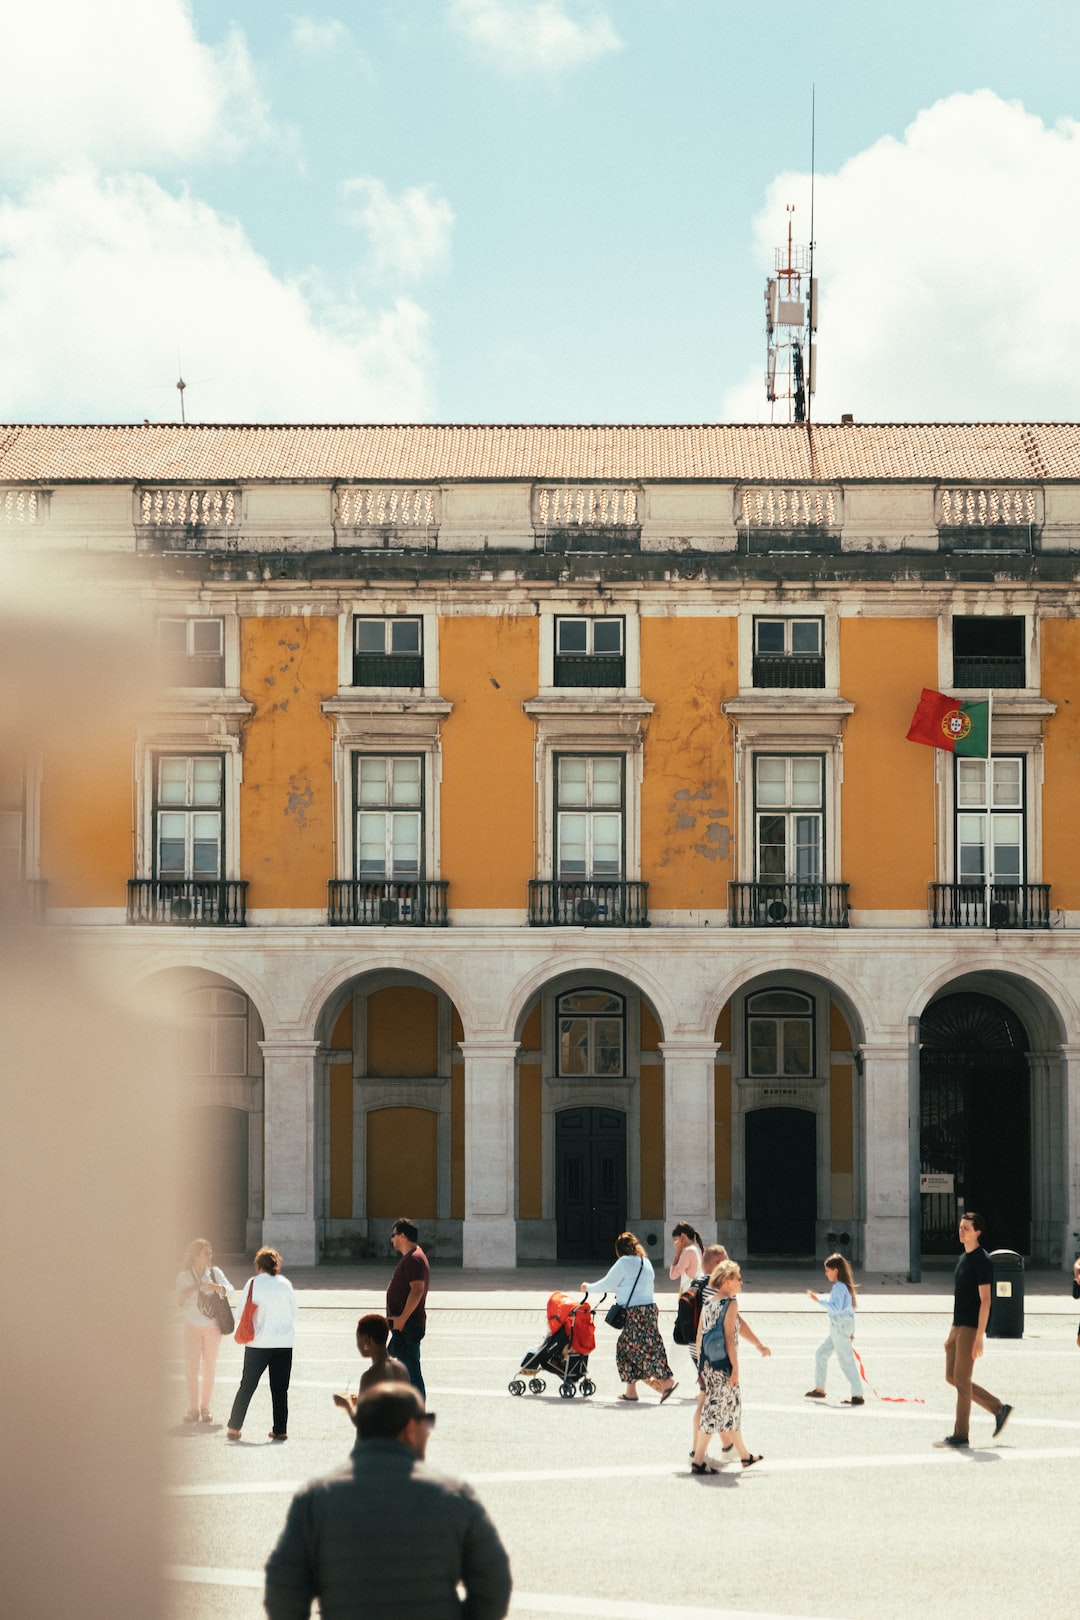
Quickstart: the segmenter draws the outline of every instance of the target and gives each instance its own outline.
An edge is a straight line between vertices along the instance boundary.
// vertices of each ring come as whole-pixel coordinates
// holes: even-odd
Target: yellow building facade
[[[1080,428],[1065,424],[811,427],[11,427],[0,447],[0,533],[10,549],[72,567],[141,624],[157,670],[135,729],[118,736],[89,702],[79,740],[5,761],[0,812],[5,895],[114,956],[131,983],[173,987],[190,1037],[175,1085],[205,1151],[190,1219],[225,1252],[272,1242],[297,1263],[380,1253],[396,1216],[416,1219],[432,1252],[474,1266],[601,1259],[627,1224],[661,1257],[677,1219],[757,1259],[806,1257],[842,1241],[866,1269],[900,1273],[953,1248],[957,1207],[983,1210],[991,1243],[1061,1266],[1080,1226],[1080,874],[1070,829],[1080,787]],[[991,704],[991,758],[965,757],[905,740],[922,689]]]

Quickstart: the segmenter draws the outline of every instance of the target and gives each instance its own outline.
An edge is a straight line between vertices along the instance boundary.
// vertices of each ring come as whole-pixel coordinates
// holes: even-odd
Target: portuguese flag
[[[933,690],[924,688],[907,734],[907,740],[939,748],[958,755],[989,757],[989,705],[988,701],[962,702]]]

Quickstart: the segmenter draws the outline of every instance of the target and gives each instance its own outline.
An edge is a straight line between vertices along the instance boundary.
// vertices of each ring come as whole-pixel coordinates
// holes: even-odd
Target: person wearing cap
[[[405,1365],[410,1381],[422,1396],[426,1395],[420,1360],[420,1345],[426,1331],[426,1301],[430,1280],[430,1265],[419,1243],[419,1230],[411,1220],[401,1218],[394,1222],[390,1242],[399,1259],[386,1291],[386,1315],[390,1324],[389,1354]]]
[[[338,1473],[308,1485],[293,1497],[281,1536],[267,1561],[264,1600],[268,1620],[307,1620],[317,1596],[322,1620],[353,1620],[359,1613],[411,1620],[503,1620],[509,1609],[512,1582],[508,1557],[494,1524],[469,1484],[430,1470],[423,1461],[435,1418],[412,1385],[385,1381],[359,1397],[354,1419],[358,1434],[349,1465]]]

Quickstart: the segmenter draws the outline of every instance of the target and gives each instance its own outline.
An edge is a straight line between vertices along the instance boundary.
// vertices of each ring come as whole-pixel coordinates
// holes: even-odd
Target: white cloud
[[[5,74],[0,105],[0,173],[14,180],[84,161],[129,168],[222,154],[268,132],[266,115],[243,37],[234,30],[221,47],[206,46],[197,39],[187,0],[36,0],[31,4],[7,6],[4,19]]]
[[[345,24],[338,19],[315,20],[306,16],[294,19],[291,35],[292,43],[305,54],[316,55],[326,54],[336,49],[345,47],[352,38]]]
[[[283,282],[254,250],[242,229],[187,193],[172,195],[147,176],[104,178],[85,170],[34,183],[19,200],[0,201],[0,420],[166,419],[176,417],[175,370],[177,349],[183,356],[189,420],[308,420],[419,419],[430,413],[428,316],[404,297],[374,312],[351,299],[334,299],[315,283]]]
[[[593,0],[514,0],[451,0],[450,24],[469,41],[488,64],[507,73],[538,71],[551,74],[571,70],[621,47],[621,42],[606,12]]]
[[[950,96],[918,114],[901,139],[883,138],[831,175],[818,176],[815,200],[816,271],[821,281],[816,418],[829,421],[850,410],[858,419],[1053,418],[1080,416],[1080,303],[1071,292],[1071,268],[1080,253],[1080,218],[1071,203],[1080,192],[1080,123],[1067,119],[1050,129],[1021,106],[986,91]],[[785,204],[796,202],[796,239],[805,240],[809,229],[809,177],[783,174],[773,182],[754,226],[759,263],[771,271],[774,246],[786,239]],[[730,420],[764,418],[764,335],[761,370],[726,394],[723,415]]]
[[[371,269],[377,274],[408,280],[417,280],[441,268],[448,258],[454,217],[449,202],[435,195],[431,186],[406,188],[397,198],[391,195],[382,181],[372,177],[357,177],[343,182],[346,217],[367,235],[371,251]]]

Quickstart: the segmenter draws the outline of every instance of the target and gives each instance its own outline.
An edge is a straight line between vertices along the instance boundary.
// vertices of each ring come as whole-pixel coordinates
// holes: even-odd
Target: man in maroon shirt
[[[398,1219],[392,1228],[391,1245],[400,1257],[386,1291],[386,1313],[391,1329],[388,1351],[405,1365],[411,1383],[422,1395],[426,1395],[420,1360],[420,1344],[426,1329],[425,1305],[430,1279],[430,1267],[426,1256],[418,1244],[419,1230],[409,1219]]]

